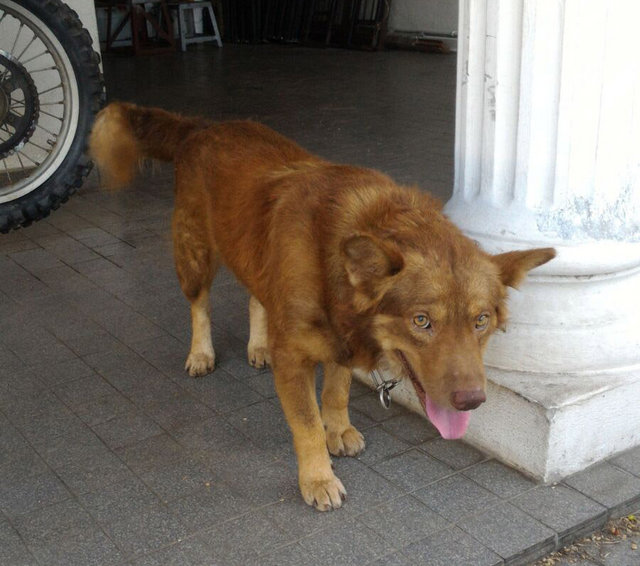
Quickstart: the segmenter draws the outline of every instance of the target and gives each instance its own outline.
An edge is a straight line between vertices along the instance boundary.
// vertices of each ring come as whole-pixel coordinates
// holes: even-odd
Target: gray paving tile
[[[87,525],[95,525],[95,523],[82,507],[73,498],[68,500],[47,506],[34,512],[17,517],[12,520],[13,525],[27,545],[34,543],[45,543],[54,540],[65,532]]]
[[[36,560],[24,544],[17,532],[6,520],[0,519],[0,563],[9,566],[36,566]]]
[[[139,388],[143,380],[156,378],[165,379],[159,371],[135,353],[123,345],[116,348],[83,357],[84,361],[107,380],[110,384],[123,393]]]
[[[109,453],[109,451],[97,436],[87,427],[83,425],[80,427],[75,428],[70,433],[49,438],[45,436],[32,441],[36,449],[45,461],[53,468],[60,468],[72,462],[83,460],[92,457],[98,457]]]
[[[20,302],[32,300],[39,297],[46,297],[54,295],[55,291],[50,288],[39,279],[12,261],[7,260],[2,262],[0,269],[2,273],[2,278],[0,278],[0,290],[7,296],[14,300]]]
[[[270,371],[246,378],[243,381],[252,389],[259,393],[262,397],[269,398],[274,398],[278,395],[275,389],[275,384],[273,376]]]
[[[38,274],[39,278],[51,292],[56,292],[68,294],[79,292],[89,292],[98,288],[95,284],[71,267],[64,265],[59,267],[46,270]]]
[[[450,523],[445,518],[437,514],[412,496],[405,496],[393,500],[359,516],[358,521],[364,524],[388,542],[390,547],[401,548],[413,542],[445,528]]]
[[[457,470],[460,470],[484,461],[487,457],[479,451],[467,444],[459,440],[447,440],[440,438],[436,438],[420,445],[420,449]]]
[[[227,421],[257,445],[265,448],[269,448],[291,442],[291,436],[283,413],[279,405],[266,400],[235,411],[227,416]]]
[[[379,559],[369,563],[368,566],[411,566],[412,564],[409,558],[399,552],[391,552],[390,554],[386,555]]]
[[[257,564],[261,562],[257,555],[264,555],[291,542],[291,536],[265,517],[250,513],[223,523],[203,532],[198,539],[204,542],[211,551],[212,563],[229,564]]]
[[[274,503],[280,500],[299,496],[298,479],[296,472],[285,463],[278,461],[256,470],[246,469],[235,469],[233,475],[226,473],[222,477],[227,485],[236,493],[253,505],[265,505]]]
[[[25,477],[38,475],[50,471],[48,466],[29,444],[24,443],[23,445],[15,444],[9,447],[7,452],[2,453],[0,457],[0,486],[5,485],[10,485],[14,482],[18,482],[23,481]]]
[[[40,564],[79,566],[108,566],[122,563],[124,556],[93,521],[89,515],[73,500],[50,506],[15,520],[16,528]]]
[[[231,375],[220,367],[210,375],[197,379],[185,379],[180,385],[195,396],[198,400],[217,412],[224,413],[229,413],[243,407],[251,405],[262,400],[263,396],[254,389]]]
[[[41,248],[36,248],[9,254],[10,258],[25,269],[36,274],[44,270],[60,266],[61,264],[60,260],[53,254],[46,250]]]
[[[480,513],[498,504],[500,500],[497,496],[460,474],[442,479],[414,492],[414,496],[422,501],[430,508],[452,522],[457,522],[463,518]]]
[[[201,541],[197,539],[191,538],[173,544],[167,548],[151,553],[133,561],[131,566],[216,566],[212,561],[211,553],[207,546]]]
[[[79,496],[78,500],[97,522],[103,524],[114,522],[122,522],[132,515],[145,508],[154,508],[160,504],[160,500],[138,477],[131,473],[125,478],[116,483],[109,484],[95,491]]]
[[[640,446],[626,451],[619,455],[609,460],[611,464],[628,472],[640,478]]]
[[[34,368],[34,374],[45,384],[50,387],[60,384],[73,381],[90,376],[95,372],[87,365],[79,357],[53,365],[49,364]]]
[[[278,549],[266,555],[258,557],[260,566],[314,566],[318,565],[318,561],[309,551],[298,543],[294,543]]]
[[[301,545],[309,551],[316,559],[316,563],[321,564],[357,565],[369,562],[388,553],[390,547],[377,534],[365,526],[352,520],[347,520],[338,526],[332,527],[304,538],[299,541]]]
[[[64,409],[40,412],[21,422],[15,423],[22,433],[38,450],[42,449],[56,442],[58,438],[83,433],[86,427],[70,410],[63,408]]]
[[[34,453],[33,449],[15,427],[0,412],[0,468],[16,460],[21,458],[26,454]]]
[[[214,474],[206,464],[197,458],[186,455],[179,460],[171,462],[164,462],[154,467],[150,471],[140,474],[141,479],[165,502],[185,496],[214,481]]]
[[[105,380],[97,374],[93,373],[76,380],[67,382],[54,386],[53,390],[58,397],[69,407],[73,407],[84,404],[97,398],[115,393],[115,389]]]
[[[461,520],[457,525],[484,545],[504,558],[508,558],[513,561],[520,555],[531,553],[535,553],[536,557],[551,551],[555,546],[555,535],[553,531],[519,509],[508,503],[501,504],[473,517]]]
[[[344,508],[335,512],[318,512],[307,505],[298,493],[288,499],[281,499],[272,504],[263,507],[258,510],[257,514],[265,517],[272,521],[296,540],[327,528],[342,525],[350,514],[344,512]]]
[[[381,422],[401,414],[405,414],[406,410],[400,405],[396,403],[392,403],[389,409],[383,408],[379,401],[378,394],[371,390],[370,392],[359,397],[351,401],[350,405],[376,422]]]
[[[218,367],[222,369],[237,378],[242,380],[266,373],[269,370],[262,369],[258,370],[249,365],[247,360],[246,353],[242,351],[242,357],[233,357],[226,355],[220,361]],[[214,348],[217,348],[215,341],[214,343]],[[247,345],[241,344],[245,349]]]
[[[80,404],[73,408],[74,413],[86,424],[91,427],[110,420],[136,411],[135,405],[120,393],[115,391],[113,393],[100,397],[89,402]]]
[[[365,439],[366,445],[364,451],[360,453],[357,457],[361,461],[370,465],[405,451],[410,448],[410,445],[397,437],[390,434],[378,426],[366,429],[365,433]]]
[[[144,409],[147,415],[148,415],[165,429],[170,430],[188,425],[197,423],[215,416],[215,412],[204,404],[195,399],[190,393],[180,393],[167,400],[161,399],[156,402],[151,402],[144,405]]]
[[[94,253],[90,248],[75,239],[65,235],[55,235],[41,238],[37,241],[42,247],[54,256],[65,263],[71,265],[84,261],[99,258],[98,254]]]
[[[437,430],[425,417],[411,412],[406,412],[389,419],[383,422],[382,427],[388,432],[400,438],[406,442],[413,445],[420,444],[430,439],[439,438],[439,434]]]
[[[68,361],[75,358],[75,353],[56,338],[55,336],[45,329],[34,325],[30,325],[25,327],[19,331],[12,331],[9,337],[5,334],[3,338],[4,344],[28,366],[41,366],[47,364],[55,364],[61,362]]]
[[[352,407],[349,408],[349,413],[351,424],[364,434],[367,429],[372,427],[377,426],[378,423],[363,413],[357,410]]]
[[[401,488],[407,491],[412,491],[424,486],[450,474],[454,471],[444,464],[416,449],[412,449],[404,453],[380,463],[373,467],[376,471]]]
[[[18,371],[24,368],[24,362],[15,354],[4,345],[0,344],[0,366],[5,372],[9,372]]]
[[[566,479],[564,483],[612,510],[612,514],[624,514],[624,512],[634,510],[640,502],[640,478],[616,467],[607,462],[603,462],[589,468]]]
[[[148,438],[133,445],[114,450],[117,454],[136,474],[143,474],[148,473],[165,464],[171,464],[179,461],[183,459],[188,455],[185,449],[166,433]]]
[[[132,510],[128,516],[106,524],[102,527],[123,553],[129,556],[135,556],[148,553],[182,540],[188,532],[185,526],[162,505],[152,505]]]
[[[40,508],[69,499],[71,495],[60,479],[50,470],[36,475],[29,475],[9,481],[0,483],[0,509],[7,517],[13,517],[32,512]]]
[[[69,489],[76,495],[90,492],[108,484],[120,482],[131,473],[122,461],[117,458],[112,452],[101,451],[84,458],[74,460],[54,468],[56,473]]]
[[[234,445],[240,444],[247,441],[246,436],[226,421],[225,417],[221,416],[214,416],[209,418],[177,427],[172,428],[170,432],[171,436],[177,440],[181,445],[193,451],[209,451],[216,453],[227,447],[232,451]]]
[[[504,562],[501,557],[458,528],[454,527],[447,530],[429,536],[408,546],[401,552],[408,557],[410,564],[429,564],[429,566],[497,566]]]
[[[336,474],[342,481],[347,492],[347,498],[339,512],[351,517],[356,516],[373,508],[397,498],[405,494],[402,489],[373,470],[355,459],[349,458],[338,461],[336,465]],[[344,463],[349,464],[346,468],[340,465]]]
[[[165,431],[155,423],[151,418],[140,412],[135,411],[128,411],[121,415],[94,425],[92,429],[110,449],[119,448],[135,444],[147,438],[161,434]]]
[[[145,317],[124,306],[116,311],[112,310],[106,311],[95,319],[98,323],[119,340],[125,343],[142,340],[141,339],[158,337],[163,335],[163,330]]]
[[[62,535],[55,542],[31,545],[30,548],[40,564],[66,566],[114,566],[123,564],[124,556],[107,536],[100,530],[96,528],[92,529],[83,528],[73,530]]]
[[[583,534],[587,531],[592,531],[603,524],[606,516],[607,509],[593,500],[574,490],[562,485],[548,487],[542,486],[514,498],[510,502],[559,534],[559,538],[569,534]]]
[[[238,477],[248,474],[257,472],[278,462],[282,462],[282,451],[274,447],[266,448],[253,443],[248,440],[244,440],[239,443],[226,444],[216,447],[212,444],[208,447],[199,451],[192,449],[188,449],[207,463],[214,472],[216,477],[226,481],[230,479],[237,481]],[[293,472],[295,476],[295,467]]]
[[[517,471],[506,466],[495,460],[489,460],[473,466],[462,473],[474,481],[500,497],[505,499],[510,498],[536,487],[536,484]]]
[[[171,512],[175,515],[193,532],[207,528],[244,514],[253,508],[252,504],[241,495],[235,492],[223,483],[211,480],[207,482],[185,497],[174,499],[167,505]]]

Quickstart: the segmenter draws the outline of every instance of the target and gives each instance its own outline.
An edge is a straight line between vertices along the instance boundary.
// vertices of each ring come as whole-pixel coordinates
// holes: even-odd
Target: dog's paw
[[[333,473],[331,478],[324,480],[310,480],[306,481],[300,478],[300,487],[303,498],[307,504],[312,506],[321,511],[326,511],[340,508],[346,497],[346,491],[341,481]]]
[[[185,364],[185,369],[191,377],[201,377],[213,371],[215,366],[215,354],[213,355],[202,353],[190,353]]]
[[[268,348],[259,346],[252,346],[250,343],[247,349],[248,359],[249,364],[257,369],[261,369],[271,364],[270,356]]]
[[[335,456],[357,456],[365,447],[365,441],[363,436],[354,426],[350,426],[343,431],[335,431],[327,430],[326,434],[327,440],[327,446],[330,453]]]

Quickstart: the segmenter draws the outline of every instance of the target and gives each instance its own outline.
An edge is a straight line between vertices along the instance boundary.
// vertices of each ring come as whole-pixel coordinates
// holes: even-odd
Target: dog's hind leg
[[[267,314],[261,303],[253,296],[250,297],[249,308],[250,330],[247,351],[249,364],[257,368],[262,368],[270,364],[270,356],[268,346]]]
[[[209,292],[211,285],[219,264],[218,252],[206,230],[204,223],[196,213],[176,203],[173,219],[174,258],[179,281],[184,294],[191,304],[192,339],[190,351],[186,361],[185,368],[192,377],[200,377],[214,370],[215,363],[215,353],[212,345]]]
[[[349,392],[351,381],[351,370],[332,362],[324,364],[324,377],[322,395],[322,417],[326,432],[327,446],[330,453],[336,456],[354,456],[360,453],[365,447],[364,437],[350,422],[348,411]]]

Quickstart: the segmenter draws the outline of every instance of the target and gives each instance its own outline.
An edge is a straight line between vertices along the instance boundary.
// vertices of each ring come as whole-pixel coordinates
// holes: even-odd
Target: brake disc
[[[5,158],[22,148],[32,135],[36,127],[39,114],[39,101],[37,89],[31,76],[22,64],[10,54],[0,49],[0,159]]]

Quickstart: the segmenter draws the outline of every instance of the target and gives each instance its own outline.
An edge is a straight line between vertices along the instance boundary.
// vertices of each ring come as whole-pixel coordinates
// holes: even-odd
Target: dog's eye
[[[477,330],[484,330],[488,326],[490,319],[490,315],[487,313],[482,313],[476,320],[475,326]]]
[[[413,322],[415,326],[421,329],[427,329],[431,328],[431,322],[428,316],[424,314],[418,314],[413,317]]]

